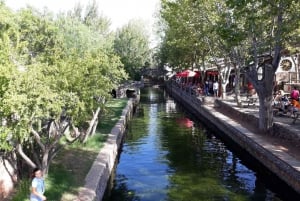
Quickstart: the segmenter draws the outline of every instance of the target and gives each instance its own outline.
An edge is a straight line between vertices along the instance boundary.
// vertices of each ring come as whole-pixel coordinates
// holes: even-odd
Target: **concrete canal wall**
[[[79,194],[76,201],[101,201],[104,195],[107,185],[108,181],[113,170],[116,159],[118,156],[119,149],[120,149],[128,121],[130,120],[133,114],[135,108],[139,101],[139,95],[138,97],[129,99],[128,103],[126,107],[123,111],[121,117],[108,136],[108,138],[104,146],[100,151],[89,172],[85,179],[85,185],[80,189]]]
[[[226,135],[226,137],[239,145],[243,149],[251,155],[272,172],[297,192],[300,193],[300,180],[299,163],[283,153],[279,152],[276,154],[268,149],[268,148],[273,146],[266,143],[259,138],[259,136],[252,133],[247,129],[225,115],[215,110],[214,106],[220,107],[229,110],[229,106],[218,100],[210,99],[201,99],[186,91],[182,90],[177,86],[168,84],[166,88],[168,92],[173,98],[181,103],[188,110],[194,114],[201,117],[208,125],[208,127],[220,130]],[[294,139],[295,135],[284,127],[277,123],[275,126],[277,130],[274,134],[278,136],[283,135],[279,133],[284,133],[284,137],[287,139]],[[258,123],[258,118],[254,116],[237,111],[231,109],[231,113],[234,112],[241,118],[246,119],[250,124],[257,125]],[[210,101],[212,102],[205,102]]]
[[[217,99],[216,99],[214,103],[217,107],[222,108],[222,109],[225,113],[230,114],[236,118],[237,118],[254,126],[258,128],[259,124],[259,120],[258,117],[251,113],[246,113],[237,109],[237,108],[232,107],[232,105],[228,104],[228,102]],[[286,126],[286,124],[282,124],[282,122],[274,122],[273,128],[271,136],[284,140],[292,141],[296,144],[300,144],[300,137],[299,132],[295,131],[292,126]],[[288,121],[292,122],[292,119]]]

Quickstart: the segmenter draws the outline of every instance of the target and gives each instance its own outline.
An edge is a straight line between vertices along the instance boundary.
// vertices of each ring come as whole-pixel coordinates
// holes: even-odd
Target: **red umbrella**
[[[196,74],[196,72],[189,70],[185,70],[176,74],[176,77],[194,77]]]
[[[201,77],[201,72],[199,71],[193,71],[196,73],[194,77],[198,78]]]

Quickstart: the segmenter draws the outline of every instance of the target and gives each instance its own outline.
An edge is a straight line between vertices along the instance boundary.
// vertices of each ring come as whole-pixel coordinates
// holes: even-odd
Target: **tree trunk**
[[[84,143],[86,142],[88,138],[91,134],[96,122],[98,122],[97,119],[98,121],[98,116],[100,112],[100,108],[101,109],[99,106],[93,116],[92,120],[89,122],[89,126],[87,130],[86,131],[84,138],[82,141]]]
[[[43,155],[42,161],[42,165],[41,169],[42,169],[44,175],[47,176],[49,169],[49,164],[50,166],[49,159],[49,151],[50,151],[48,147],[46,147],[44,152]]]
[[[30,167],[34,168],[36,167],[36,163],[35,165],[33,161],[32,163],[32,161],[24,152],[21,144],[17,144],[16,149],[17,151],[24,160]]]
[[[273,112],[272,108],[273,94],[273,86],[274,76],[275,72],[271,64],[267,64],[265,65],[264,66],[264,77],[262,81],[259,81],[255,83],[259,99],[259,128],[261,132],[265,133],[270,131],[270,130],[273,126]]]
[[[237,104],[238,107],[242,107],[242,102],[240,94],[240,68],[235,68],[236,72],[234,83],[235,87],[234,85],[235,100]]]
[[[264,133],[266,133],[270,132],[270,131],[273,126],[273,113],[272,106],[271,101],[272,103],[272,97],[268,96],[261,96],[263,97],[259,97],[259,130],[263,132]]]
[[[97,127],[98,123],[98,117],[94,124],[92,130],[91,135],[93,136],[96,132]]]
[[[227,95],[226,97],[226,85],[229,83],[224,83],[226,84],[221,84],[221,90],[222,96],[221,94],[222,99],[226,99]]]

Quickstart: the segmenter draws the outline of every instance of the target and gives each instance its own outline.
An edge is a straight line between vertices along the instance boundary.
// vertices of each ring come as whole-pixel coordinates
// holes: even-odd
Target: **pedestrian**
[[[205,81],[204,92],[206,96],[209,96],[209,81],[207,80]]]
[[[208,89],[209,93],[213,94],[213,81],[211,80],[207,81],[209,82],[209,91]]]
[[[218,97],[219,84],[218,83],[216,79],[215,82],[213,84],[213,88],[214,96],[217,97]]]
[[[289,105],[290,105],[288,98],[284,95],[284,91],[282,90],[278,90],[275,95],[273,102],[273,106],[283,111],[285,111],[288,106]]]
[[[254,87],[252,83],[250,82],[249,81],[247,85],[248,91],[248,96],[252,96],[252,95],[256,94],[255,88]]]
[[[43,175],[41,169],[37,168],[36,167],[33,171],[32,175],[33,179],[31,184],[31,188],[30,201],[45,201],[46,199],[45,195],[44,197],[45,187]]]
[[[293,100],[299,101],[299,91],[296,87],[295,85],[293,88],[293,89],[290,94],[290,98]]]

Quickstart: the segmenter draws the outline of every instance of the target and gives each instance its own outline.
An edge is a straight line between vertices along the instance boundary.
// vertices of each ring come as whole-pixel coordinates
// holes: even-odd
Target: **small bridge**
[[[126,97],[130,98],[131,97],[135,97],[140,94],[140,87],[141,89],[144,85],[144,82],[142,81],[129,81],[121,85],[116,89],[115,96],[117,98],[122,98]]]

